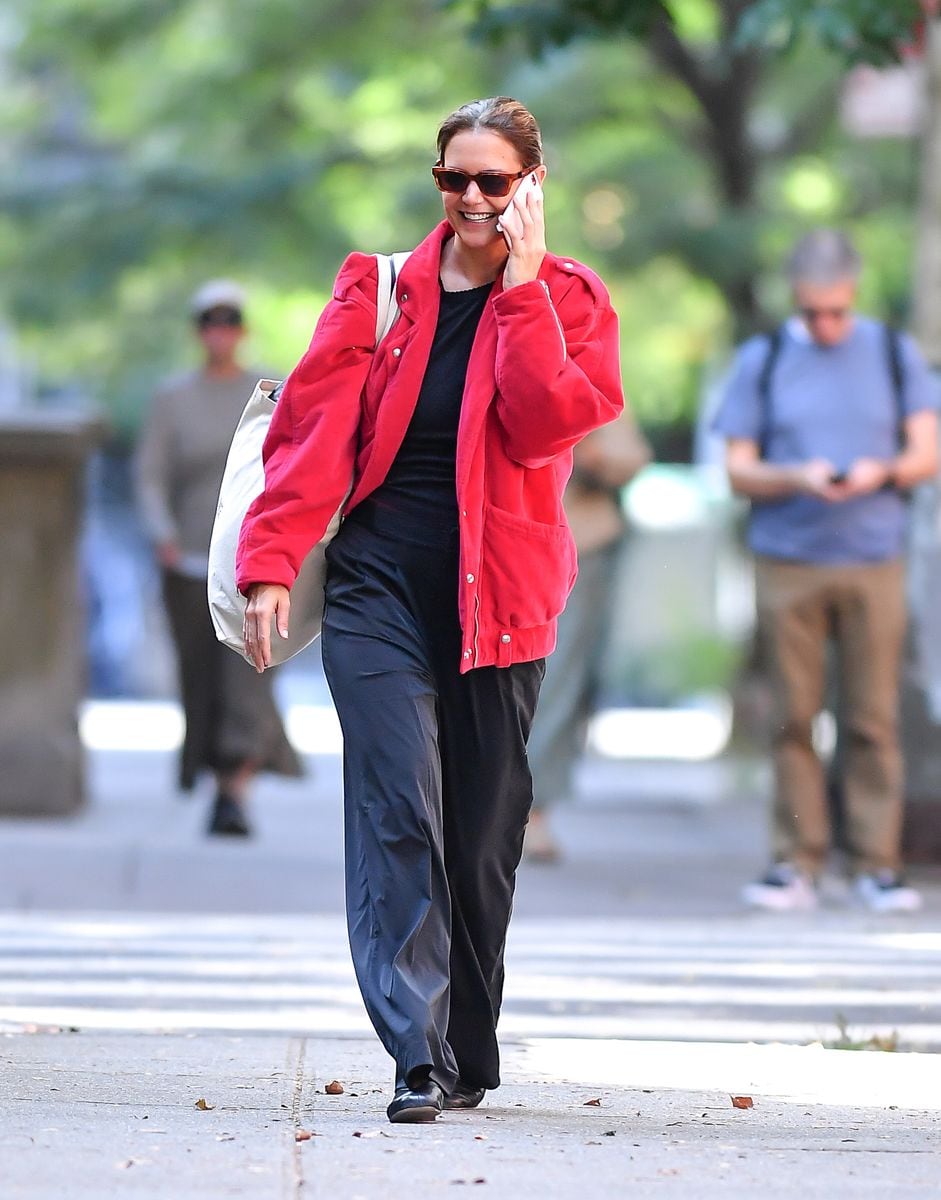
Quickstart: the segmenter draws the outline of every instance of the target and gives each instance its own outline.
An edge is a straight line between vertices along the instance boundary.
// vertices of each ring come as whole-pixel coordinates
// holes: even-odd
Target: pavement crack
[[[291,1041],[291,1055],[294,1059],[293,1078],[293,1089],[291,1101],[291,1160],[292,1166],[290,1188],[290,1195],[293,1200],[300,1197],[304,1186],[303,1143],[297,1141],[295,1135],[301,1127],[301,1114],[303,1093],[306,1044],[306,1038],[296,1038]]]

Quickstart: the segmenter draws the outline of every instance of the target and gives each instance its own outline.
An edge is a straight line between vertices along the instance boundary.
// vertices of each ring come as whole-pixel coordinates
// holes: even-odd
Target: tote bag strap
[[[411,252],[405,251],[390,255],[376,254],[378,273],[376,332],[375,346],[377,348],[385,336],[389,333],[399,314],[399,310],[395,293],[395,286],[398,274]],[[283,390],[285,381],[281,381],[274,386],[270,393],[271,400],[277,403]]]
[[[378,275],[376,333],[375,344],[377,348],[385,336],[389,333],[399,314],[395,288],[397,277],[410,252],[398,252],[391,255],[376,254]]]

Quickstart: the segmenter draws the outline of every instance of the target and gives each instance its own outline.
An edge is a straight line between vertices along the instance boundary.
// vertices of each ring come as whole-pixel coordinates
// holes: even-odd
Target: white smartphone
[[[507,207],[507,209],[516,202],[524,203],[527,195],[531,194],[537,199],[543,199],[543,190],[535,172],[524,178]],[[509,237],[503,229],[499,219],[496,223],[496,229],[503,234],[508,249],[512,249]]]

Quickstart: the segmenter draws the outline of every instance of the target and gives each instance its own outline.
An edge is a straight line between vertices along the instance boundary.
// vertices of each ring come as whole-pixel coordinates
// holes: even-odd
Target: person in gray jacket
[[[192,299],[192,320],[205,357],[199,369],[171,378],[158,389],[146,418],[136,461],[136,484],[140,513],[162,572],[163,596],[176,649],[186,729],[180,764],[180,787],[190,791],[202,770],[214,773],[217,788],[207,830],[212,835],[247,836],[251,831],[246,812],[247,791],[255,774],[263,769],[294,777],[301,774],[300,762],[288,742],[272,694],[270,674],[258,675],[251,666],[216,640],[207,605],[208,550],[220,484],[232,435],[255,382],[266,372],[240,367],[237,353],[245,333],[243,292],[236,284],[219,279],[202,286]]]

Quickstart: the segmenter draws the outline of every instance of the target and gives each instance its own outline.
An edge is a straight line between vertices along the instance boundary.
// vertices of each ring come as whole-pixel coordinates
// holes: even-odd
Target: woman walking
[[[259,770],[299,777],[303,770],[286,736],[273,697],[270,678],[263,679],[215,638],[206,599],[209,544],[219,491],[231,438],[246,400],[262,372],[242,367],[237,357],[245,332],[242,289],[228,280],[214,280],[196,291],[191,307],[193,327],[201,347],[204,363],[197,369],[167,381],[159,389],[148,412],[136,461],[136,486],[140,511],[161,568],[163,597],[176,650],[186,729],[179,769],[180,788],[191,791],[202,771],[213,772],[217,785],[206,831],[212,836],[245,837],[251,834],[247,805],[250,786]]]
[[[243,523],[238,560],[238,585],[248,597],[245,644],[259,671],[269,664],[271,624],[284,636],[297,568],[347,494],[341,528],[329,548],[322,658],[344,733],[347,910],[353,962],[368,1014],[397,1067],[390,1121],[430,1121],[444,1108],[471,1108],[500,1083],[496,1027],[503,989],[503,952],[532,788],[525,747],[556,625],[577,569],[561,499],[576,442],[622,410],[616,317],[602,282],[585,266],[546,252],[540,184],[545,177],[539,128],[519,102],[498,98],[471,102],[448,116],[439,128],[434,180],[442,194],[445,218],[410,255],[395,282],[399,319],[374,353],[378,276],[375,257],[354,253],[345,262],[306,354],[287,381],[266,442],[266,486]]]

